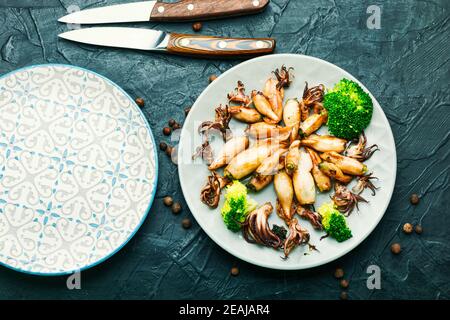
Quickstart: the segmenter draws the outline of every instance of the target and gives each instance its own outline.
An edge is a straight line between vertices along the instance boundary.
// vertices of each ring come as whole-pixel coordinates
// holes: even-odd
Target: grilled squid
[[[220,200],[220,196],[221,190],[231,181],[221,176],[214,171],[213,171],[209,177],[207,178],[207,182],[205,186],[201,189],[201,193],[200,197],[202,202],[212,208],[216,208]]]
[[[277,213],[280,218],[287,222],[291,220],[295,212],[292,206],[293,205],[294,193],[291,177],[284,170],[277,173],[274,177],[274,187],[277,197]]]
[[[265,188],[267,186],[273,181],[274,177],[274,175],[266,175],[254,174],[246,185],[248,189],[254,192],[258,192]]]
[[[310,235],[308,231],[304,228],[300,226],[297,219],[292,219],[289,224],[289,233],[283,244],[285,257],[286,259],[293,249],[300,245],[309,243]]]
[[[208,167],[209,170],[215,170],[227,164],[238,154],[244,150],[249,147],[249,140],[245,135],[240,137],[236,137],[229,140],[225,144],[212,163]]]
[[[260,113],[271,120],[275,123],[278,123],[281,119],[274,111],[270,103],[266,97],[262,92],[253,90],[251,96],[252,96],[252,100],[255,107],[259,112]]]
[[[246,123],[254,123],[259,122],[263,120],[262,116],[256,109],[244,106],[231,106],[230,108],[229,106],[229,111],[232,117],[237,120]]]
[[[355,194],[348,190],[346,186],[338,183],[335,183],[335,194],[331,197],[338,210],[342,213],[346,215],[350,215],[352,211],[353,211],[355,207],[359,210],[358,206],[358,202],[368,202],[364,198],[359,195]]]
[[[373,154],[375,152],[379,150],[378,145],[375,144],[371,146],[366,148],[367,139],[365,135],[364,131],[363,131],[360,136],[358,141],[356,144],[352,142],[347,149],[345,155],[351,158],[355,159],[359,161],[364,161],[370,158]]]
[[[255,243],[276,249],[280,248],[282,246],[282,242],[280,238],[271,230],[268,223],[268,219],[273,210],[273,206],[268,202],[248,214],[245,221],[242,226],[243,237],[247,242],[251,243]]]
[[[230,102],[234,102],[238,104],[240,104],[246,107],[250,105],[252,101],[251,100],[249,96],[245,94],[245,89],[244,84],[240,81],[238,81],[234,92],[228,94],[228,98]]]
[[[367,188],[371,190],[373,197],[376,193],[377,187],[375,187],[371,180],[374,179],[378,180],[378,178],[374,176],[372,176],[372,173],[366,175],[358,177],[357,179],[357,183],[352,189],[353,192],[359,195],[360,194]]]
[[[300,151],[300,158],[297,170],[294,171],[292,179],[293,179],[293,184],[296,197],[300,205],[309,204],[313,204],[315,201],[316,192],[315,191],[315,183],[313,177],[311,173],[313,165],[310,155],[302,148]]]
[[[300,141],[296,139],[290,146],[287,154],[285,160],[285,164],[286,172],[291,176],[298,167],[298,165],[300,158],[300,150],[299,152]]]
[[[229,111],[229,107],[221,105],[215,109],[215,121],[206,121],[200,124],[198,130],[200,134],[204,135],[205,139],[208,140],[208,136],[211,131],[218,131],[222,136],[224,141],[227,141],[231,136],[231,131],[229,127],[229,123],[231,119],[231,115]]]
[[[283,110],[283,120],[286,126],[291,127],[292,129],[290,138],[291,142],[297,139],[299,127],[300,125],[300,115],[299,102],[295,99],[289,99],[286,103]]]
[[[326,161],[333,163],[341,169],[343,173],[360,176],[367,172],[367,166],[358,161],[354,159],[340,154],[336,152],[332,151],[333,152],[326,152],[321,154],[321,158]]]
[[[348,184],[353,178],[352,176],[346,175],[345,175],[339,167],[334,164],[329,162],[324,161],[318,164],[318,166],[321,171],[328,176],[336,180],[345,184]]]
[[[321,152],[327,152],[334,151],[339,153],[344,152],[347,141],[343,139],[328,135],[311,134],[306,138],[301,141],[302,145],[307,146]]]
[[[280,140],[284,140],[288,139],[291,132],[291,127],[283,127],[278,125],[265,123],[266,122],[257,122],[259,123],[250,124],[246,130],[246,134],[253,138],[260,139],[272,138],[276,138]]]
[[[297,206],[296,211],[297,214],[302,218],[309,221],[314,228],[314,229],[321,230],[323,229],[322,221],[322,217],[316,212],[305,208],[301,206]]]
[[[328,116],[326,111],[325,109],[319,114],[313,114],[311,115],[300,124],[299,132],[300,136],[305,137],[309,136],[311,134],[319,129],[322,125],[326,123]]]
[[[283,143],[279,143],[279,141],[274,141],[268,138],[267,141],[261,142],[250,148],[245,150],[232,159],[224,170],[224,175],[231,178],[236,179],[241,179],[247,176],[256,170],[260,166],[264,159],[265,159],[278,149],[283,147]]]
[[[320,157],[314,150],[310,148],[306,148],[311,158],[313,165],[312,171],[311,171],[315,182],[318,188],[321,192],[327,191],[331,189],[331,180],[329,176],[328,176],[319,169],[319,164],[323,161]]]
[[[264,96],[266,97],[270,104],[274,113],[277,115],[277,119],[281,120],[283,112],[283,104],[284,90],[283,88],[279,89],[278,88],[278,82],[276,79],[270,78],[266,81],[263,91]],[[276,119],[271,119],[274,120]]]
[[[312,88],[308,88],[308,83],[306,82],[301,103],[300,104],[301,116],[301,120],[304,121],[308,118],[310,108],[313,107],[315,113],[320,113],[323,109],[322,103],[325,89],[324,85],[321,84]]]
[[[256,173],[262,175],[273,175],[277,173],[279,169],[280,165],[282,165],[284,161],[283,155],[287,152],[287,149],[283,148],[279,148],[281,149],[276,150],[272,155],[263,160],[260,166],[256,169]]]

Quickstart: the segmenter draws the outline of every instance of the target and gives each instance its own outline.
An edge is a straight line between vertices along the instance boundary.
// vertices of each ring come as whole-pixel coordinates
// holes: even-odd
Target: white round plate
[[[114,254],[128,242],[139,228],[147,215],[154,197],[157,179],[157,160],[154,140],[149,126],[141,111],[130,97],[119,87],[107,79],[91,71],[67,65],[39,65],[21,69],[0,77],[0,263],[15,270],[38,275],[60,275],[86,269],[103,261]]]
[[[366,163],[371,171],[380,179],[375,184],[381,187],[373,198],[367,189],[362,195],[370,202],[360,204],[360,212],[355,212],[347,219],[353,234],[352,238],[340,244],[330,237],[319,241],[323,233],[313,230],[308,221],[300,220],[298,221],[311,232],[311,244],[316,245],[320,252],[309,252],[306,246],[295,249],[286,261],[281,258],[282,252],[269,248],[247,243],[240,233],[233,233],[226,228],[221,218],[220,209],[223,204],[223,195],[217,209],[211,210],[200,201],[200,190],[205,183],[209,173],[206,166],[200,160],[190,161],[195,148],[202,142],[196,130],[202,121],[214,119],[214,108],[220,104],[227,104],[226,94],[234,89],[238,80],[242,80],[248,94],[254,89],[261,90],[267,78],[271,75],[271,71],[284,65],[294,68],[295,77],[291,86],[285,92],[285,99],[297,97],[301,97],[306,80],[311,87],[323,83],[328,89],[343,78],[355,80],[367,91],[365,87],[349,73],[330,63],[313,57],[291,54],[279,54],[256,58],[242,63],[227,71],[207,87],[194,104],[184,124],[180,139],[178,158],[179,174],[182,189],[189,208],[204,231],[219,245],[234,256],[259,266],[276,269],[303,269],[322,265],[338,258],[352,250],[370,234],[382,217],[388,205],[394,188],[396,173],[396,152],[392,132],[386,117],[379,104],[371,94],[374,104],[373,118],[366,132],[369,144],[377,143],[381,150],[375,153]],[[275,204],[276,198],[272,184],[258,194],[249,194],[260,204],[269,201]],[[238,135],[243,132],[245,125],[232,119],[230,126],[234,134]],[[317,195],[316,208],[326,201],[330,201],[329,193]],[[276,213],[272,213],[268,222],[284,225]],[[214,140],[213,147],[217,153],[222,143],[219,137]],[[325,126],[318,133],[325,134],[327,130]]]

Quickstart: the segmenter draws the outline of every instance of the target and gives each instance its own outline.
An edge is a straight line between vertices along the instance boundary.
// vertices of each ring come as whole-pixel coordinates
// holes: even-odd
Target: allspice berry
[[[169,127],[164,127],[163,130],[163,134],[167,136],[171,134],[171,128]]]
[[[200,22],[196,22],[192,24],[192,29],[197,32],[201,30],[202,28],[202,23]]]
[[[232,276],[236,276],[239,275],[239,268],[237,267],[233,267],[231,270],[231,274]]]
[[[181,125],[180,124],[176,122],[172,127],[172,128],[175,132],[175,130],[181,129]]]
[[[340,282],[340,284],[341,288],[345,289],[348,288],[349,284],[349,281],[345,279],[342,279]]]
[[[173,203],[173,204],[171,208],[173,213],[176,214],[180,213],[182,209],[181,204],[177,202]]]
[[[173,127],[176,123],[177,122],[173,119],[171,119],[168,121],[168,125],[171,127]]]
[[[171,157],[173,151],[173,147],[169,146],[168,145],[165,151],[167,156]]]
[[[410,196],[410,200],[411,204],[416,205],[420,202],[420,198],[419,198],[418,194],[415,193]]]
[[[167,144],[165,142],[161,142],[159,145],[159,147],[161,151],[165,151],[167,148]]]
[[[342,300],[346,300],[348,299],[348,295],[346,291],[342,291],[340,295],[340,299]]]
[[[163,202],[165,206],[170,207],[168,206],[172,206],[173,202],[173,198],[169,196],[167,196],[163,198]]]
[[[145,102],[143,98],[138,97],[138,98],[135,99],[136,104],[140,107],[141,107],[141,108],[145,106]]]
[[[411,223],[406,223],[402,226],[404,227],[402,228],[404,233],[407,234],[411,234],[413,231],[413,227]]]
[[[217,76],[213,74],[214,75],[210,75],[209,80],[210,83],[216,80],[217,78]]]
[[[417,234],[422,234],[423,230],[422,226],[420,225],[416,225],[414,229]]]
[[[334,277],[338,279],[339,279],[343,277],[344,275],[344,270],[342,268],[338,268],[335,270]]]
[[[391,245],[391,251],[392,253],[397,255],[398,254],[401,252],[401,247],[399,243],[395,243]]]
[[[188,229],[190,228],[192,224],[190,219],[188,218],[186,218],[182,220],[182,226],[184,229]]]

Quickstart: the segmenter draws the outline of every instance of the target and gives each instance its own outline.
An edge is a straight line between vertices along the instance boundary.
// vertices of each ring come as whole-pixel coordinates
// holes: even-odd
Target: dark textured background
[[[203,23],[203,34],[250,37],[271,36],[278,40],[277,52],[301,53],[325,59],[345,69],[361,80],[378,99],[392,126],[397,147],[398,163],[397,183],[391,203],[379,226],[359,247],[336,262],[307,271],[291,272],[274,271],[256,267],[238,260],[214,244],[195,222],[190,230],[183,230],[180,223],[183,217],[192,217],[187,208],[177,217],[162,205],[161,197],[170,194],[186,208],[178,181],[177,168],[160,152],[160,175],[157,195],[150,214],[141,229],[125,248],[100,266],[82,273],[82,290],[67,290],[64,277],[48,278],[31,276],[0,268],[0,298],[63,298],[70,299],[103,298],[126,299],[130,298],[161,299],[199,298],[337,299],[341,290],[332,275],[337,264],[343,267],[350,282],[349,297],[353,299],[448,299],[450,295],[450,223],[448,207],[443,204],[449,188],[450,34],[450,0],[409,1],[403,0],[380,1],[340,0],[272,0],[269,8],[259,15]],[[57,34],[68,29],[55,21],[73,4],[83,8],[122,2],[114,0],[0,0],[0,74],[28,65],[43,63],[66,63],[84,67],[104,75],[120,85],[132,96],[143,96],[147,103],[144,112],[153,130],[157,143],[167,139],[161,132],[168,119],[173,117],[181,123],[184,118],[183,108],[191,105],[206,86],[209,74],[220,74],[241,61],[199,60],[126,50],[96,48],[57,40]],[[366,268],[372,264],[380,265],[382,272],[382,290],[369,291],[366,286]],[[366,26],[366,9],[371,3],[382,6],[381,30],[369,30]],[[191,32],[191,24],[151,24],[147,27],[180,32]],[[400,229],[405,222],[421,223],[425,231],[422,235],[404,235]],[[398,256],[391,255],[390,244],[399,241],[404,251]],[[421,196],[420,204],[414,207],[409,204],[409,195],[414,192]],[[241,268],[239,277],[230,277],[229,272],[233,264]]]

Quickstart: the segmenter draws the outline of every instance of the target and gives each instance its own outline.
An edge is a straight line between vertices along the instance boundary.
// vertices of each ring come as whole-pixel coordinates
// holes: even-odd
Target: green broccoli
[[[321,205],[317,212],[322,216],[322,224],[325,231],[328,235],[340,242],[347,240],[352,237],[351,231],[348,227],[345,218],[335,207],[333,202],[329,202]]]
[[[342,79],[336,84],[334,88],[325,94],[323,102],[325,108],[328,112],[328,120],[327,124],[331,133],[335,136],[349,140],[358,137],[361,133],[369,124],[371,120],[373,112],[373,102],[369,95],[354,81],[346,79]]]
[[[247,196],[247,188],[243,184],[236,180],[231,185],[226,188],[225,202],[221,210],[221,214],[224,222],[227,228],[235,232],[240,231],[241,225],[245,220],[249,212],[253,211],[257,206],[257,202]]]

